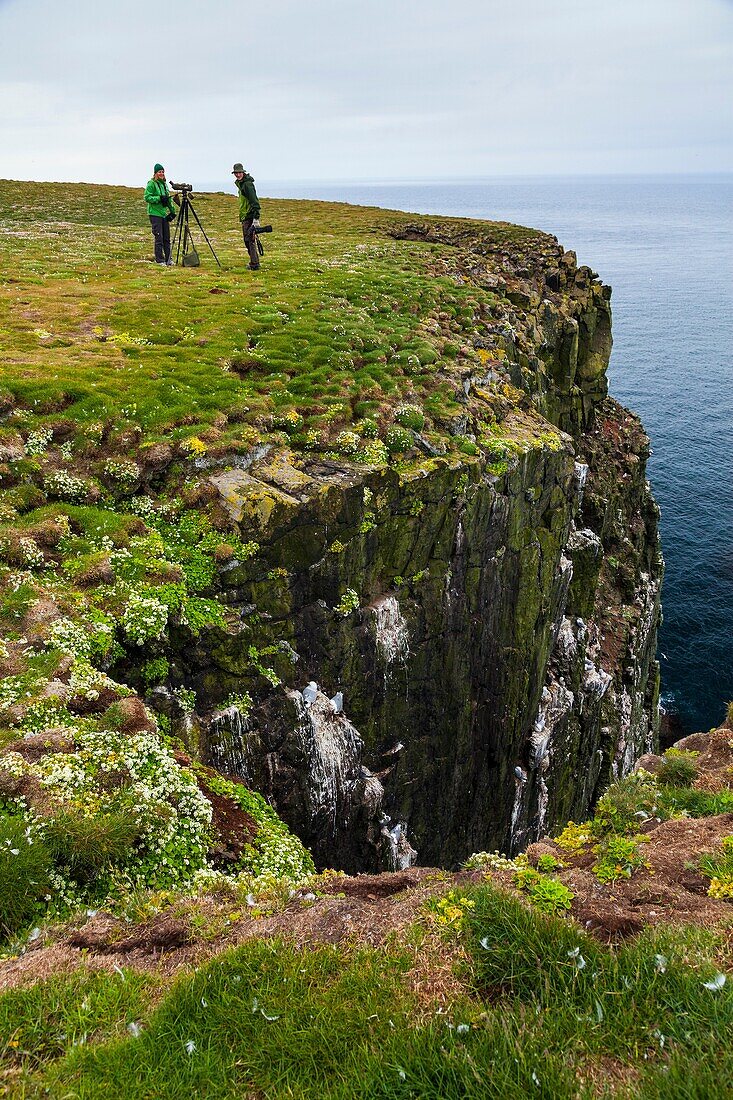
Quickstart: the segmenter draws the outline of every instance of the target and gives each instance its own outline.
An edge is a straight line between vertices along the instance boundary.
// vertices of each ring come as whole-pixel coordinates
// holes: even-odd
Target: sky
[[[150,177],[155,160],[165,164],[169,177],[230,184],[232,163],[239,159],[261,181],[340,180],[445,180],[515,175],[733,172],[733,0],[416,0],[178,0],[159,4],[148,0],[0,0],[0,178],[105,182],[136,185]]]

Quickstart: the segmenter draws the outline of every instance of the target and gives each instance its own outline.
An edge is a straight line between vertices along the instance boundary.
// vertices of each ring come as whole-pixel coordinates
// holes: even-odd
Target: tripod
[[[176,223],[171,251],[176,247],[176,264],[178,264],[183,253],[182,266],[198,266],[198,255],[195,249],[189,223],[189,216],[192,214],[211,252],[219,267],[221,267],[220,262],[202,225],[194,206],[188,190],[180,191],[181,200]],[[187,264],[187,258],[190,254],[191,259]]]

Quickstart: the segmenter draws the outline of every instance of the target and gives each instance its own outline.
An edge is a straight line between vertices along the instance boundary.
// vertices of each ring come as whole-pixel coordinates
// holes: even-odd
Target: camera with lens
[[[260,234],[270,233],[274,230],[271,224],[263,226],[253,226],[254,232],[259,235]]]
[[[170,186],[174,191],[187,192],[193,192],[193,185],[186,183],[175,183],[171,181]]]

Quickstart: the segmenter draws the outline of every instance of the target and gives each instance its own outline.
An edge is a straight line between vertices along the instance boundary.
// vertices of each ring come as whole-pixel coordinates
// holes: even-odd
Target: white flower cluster
[[[339,433],[335,441],[336,447],[341,453],[350,456],[356,454],[361,443],[361,438],[357,433],[345,430]]]
[[[420,428],[424,421],[424,416],[421,408],[414,404],[404,403],[396,407],[394,415],[397,423],[409,428]]]
[[[295,835],[282,831],[269,833],[266,828],[261,829],[251,863],[253,874],[257,876],[272,876],[276,878],[286,878],[292,881],[298,881],[311,872],[312,864],[309,854]]]
[[[115,689],[118,685],[105,674],[93,666],[86,660],[82,658],[75,660],[70,671],[69,684],[70,693],[75,696],[80,696],[88,700],[98,699],[100,690],[105,687]]]
[[[178,687],[171,692],[178,700],[185,715],[189,715],[193,713],[195,709],[197,697],[194,690]]]
[[[472,854],[463,864],[463,868],[467,870],[515,870],[519,867],[527,867],[527,858],[522,853],[516,860],[507,857],[497,850],[493,852],[481,851]]]
[[[403,451],[409,449],[413,442],[412,437],[406,429],[399,425],[390,425],[387,431],[385,438],[388,450],[395,451]]]
[[[19,556],[23,564],[32,568],[42,567],[45,563],[44,554],[33,538],[27,536],[19,538],[18,545]]]
[[[76,731],[76,723],[74,718],[65,707],[62,700],[56,695],[49,698],[35,700],[27,707],[22,717],[16,724],[19,731],[25,734],[43,733],[50,728],[63,727],[70,731]]]
[[[19,675],[15,676],[8,676],[0,680],[0,710],[8,708],[23,700],[32,698],[36,684],[28,681],[25,677]]]
[[[51,442],[53,435],[52,429],[41,427],[29,433],[24,449],[27,455],[41,455],[46,452],[48,445]]]
[[[0,771],[14,778],[19,778],[23,776],[26,768],[26,761],[18,752],[6,752],[0,759]]]
[[[130,512],[143,518],[151,518],[156,515],[156,511],[154,503],[151,497],[144,495],[131,498],[127,504],[127,507]]]
[[[60,470],[48,475],[44,481],[44,490],[51,496],[71,503],[82,504],[87,501],[90,486],[84,479],[72,476],[67,470]]]
[[[135,885],[156,887],[184,885],[205,866],[212,818],[212,806],[199,788],[192,773],[176,763],[171,753],[153,733],[128,734],[110,730],[78,730],[75,735],[76,753],[51,753],[31,764],[17,753],[8,753],[0,758],[0,770],[16,777],[32,775],[49,793],[59,808],[71,804],[76,812],[92,818],[113,809],[119,794],[118,785],[106,790],[105,776],[113,773],[125,776],[125,798],[140,826],[140,836],[123,868],[127,878]]]
[[[34,775],[44,787],[50,788],[60,801],[65,801],[85,787],[87,778],[85,765],[81,756],[73,753],[56,753],[43,756],[37,765],[28,765],[27,771]]]
[[[35,579],[29,571],[15,571],[7,574],[7,581],[8,585],[12,591],[16,592],[25,585],[32,585]]]
[[[116,572],[128,562],[132,560],[133,556],[132,552],[127,547],[123,547],[110,552],[110,562],[113,568]]]
[[[110,459],[104,464],[104,472],[108,479],[123,488],[131,488],[139,480],[140,474],[140,468],[135,462],[126,460],[117,461]]]
[[[52,622],[47,630],[46,643],[49,648],[57,649],[67,656],[83,658],[89,658],[91,654],[91,637],[87,629],[81,624],[64,617],[60,617]]]
[[[149,640],[161,638],[165,632],[168,620],[168,608],[155,597],[148,594],[142,594],[134,590],[122,614],[122,625],[127,637],[137,645],[142,645]]]

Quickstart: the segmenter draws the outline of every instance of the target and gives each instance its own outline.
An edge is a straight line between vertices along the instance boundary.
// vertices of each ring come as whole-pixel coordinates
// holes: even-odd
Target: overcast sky
[[[733,3],[729,0],[450,0],[177,0],[0,0],[0,178],[138,183],[150,177],[154,160],[162,160],[170,176],[229,183],[232,161],[241,159],[259,180],[426,180],[499,175],[733,171]]]

